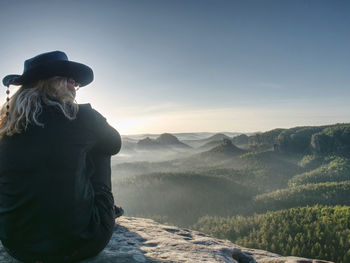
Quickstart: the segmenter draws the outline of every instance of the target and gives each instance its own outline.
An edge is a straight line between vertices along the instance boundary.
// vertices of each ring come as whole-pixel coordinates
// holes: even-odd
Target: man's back
[[[106,123],[105,119],[88,105],[81,105],[75,120],[68,120],[57,108],[45,106],[39,120],[44,123],[44,127],[36,126],[30,126],[26,131],[0,140],[0,238],[3,242],[11,247],[20,245],[23,251],[55,253],[65,249],[81,239],[94,234],[91,225],[93,220],[98,220],[98,214],[94,207],[94,193],[90,178],[94,172],[94,163],[89,154],[93,151],[101,154],[109,155],[119,151],[120,147],[120,135]]]

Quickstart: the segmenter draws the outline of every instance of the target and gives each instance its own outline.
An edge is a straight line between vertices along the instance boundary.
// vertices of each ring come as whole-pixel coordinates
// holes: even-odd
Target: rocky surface
[[[330,261],[315,260],[293,257],[283,257],[276,254],[261,250],[244,248],[236,245],[229,241],[217,239],[196,231],[163,225],[149,219],[128,217],[122,217],[117,219],[114,233],[107,247],[100,254],[93,258],[82,261],[85,263],[102,263],[116,262],[120,263],[159,262],[189,262],[193,263],[197,262],[254,263],[325,263]],[[10,257],[0,245],[0,262],[18,262]]]
[[[243,134],[233,137],[232,142],[236,145],[247,145],[249,142],[249,138],[246,134]]]

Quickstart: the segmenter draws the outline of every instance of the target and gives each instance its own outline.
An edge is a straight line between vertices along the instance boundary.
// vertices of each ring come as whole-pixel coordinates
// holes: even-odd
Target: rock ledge
[[[285,257],[266,251],[241,247],[227,240],[220,240],[196,231],[170,226],[162,225],[150,219],[127,217],[121,217],[116,220],[116,225],[114,233],[108,245],[100,254],[93,258],[82,261],[85,263],[102,263],[116,262],[120,263],[161,262],[195,262],[256,263],[330,263],[330,261],[316,260],[294,257]],[[6,263],[9,262],[13,263],[18,262],[9,256],[0,245],[0,262]]]

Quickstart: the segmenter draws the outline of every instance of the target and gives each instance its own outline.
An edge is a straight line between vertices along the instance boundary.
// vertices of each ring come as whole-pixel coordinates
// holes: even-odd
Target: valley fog
[[[337,218],[333,218],[334,213],[338,213],[341,218],[344,214],[344,220],[349,220],[348,213],[350,202],[350,124],[334,124],[336,125],[299,127],[288,129],[276,129],[263,133],[249,134],[227,133],[200,133],[147,135],[141,136],[124,136],[122,149],[120,153],[112,159],[112,182],[115,201],[123,207],[127,216],[133,216],[151,218],[163,223],[196,229],[223,238],[227,238],[241,245],[271,250],[280,254],[315,257],[315,254],[304,252],[313,250],[316,242],[322,251],[330,251],[328,238],[316,241],[298,252],[295,248],[299,243],[287,239],[297,233],[305,239],[308,232],[304,229],[316,228],[323,233],[340,242],[339,232],[331,229],[311,214],[324,213],[329,221],[335,220],[332,226],[343,228],[342,236],[349,232],[345,225],[339,227]],[[310,214],[309,219],[300,223],[304,228],[299,230],[281,229],[284,234],[277,235],[279,231],[262,229],[271,219],[277,224],[275,228],[297,221],[299,213],[306,215]],[[337,244],[341,251],[346,251],[346,245]],[[259,242],[266,239],[269,245]]]

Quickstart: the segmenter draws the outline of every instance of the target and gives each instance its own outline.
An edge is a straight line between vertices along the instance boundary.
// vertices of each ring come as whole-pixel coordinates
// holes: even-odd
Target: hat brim
[[[22,85],[19,81],[19,80],[21,76],[22,75],[8,75],[4,77],[2,81],[4,86],[8,87],[10,85]]]
[[[47,64],[38,66],[27,71],[22,75],[8,75],[3,78],[3,83],[5,86],[14,85],[20,85],[29,84],[39,80],[41,80],[57,76],[72,78],[82,87],[87,85],[93,81],[94,77],[93,72],[91,68],[83,64],[71,61],[55,61]]]

